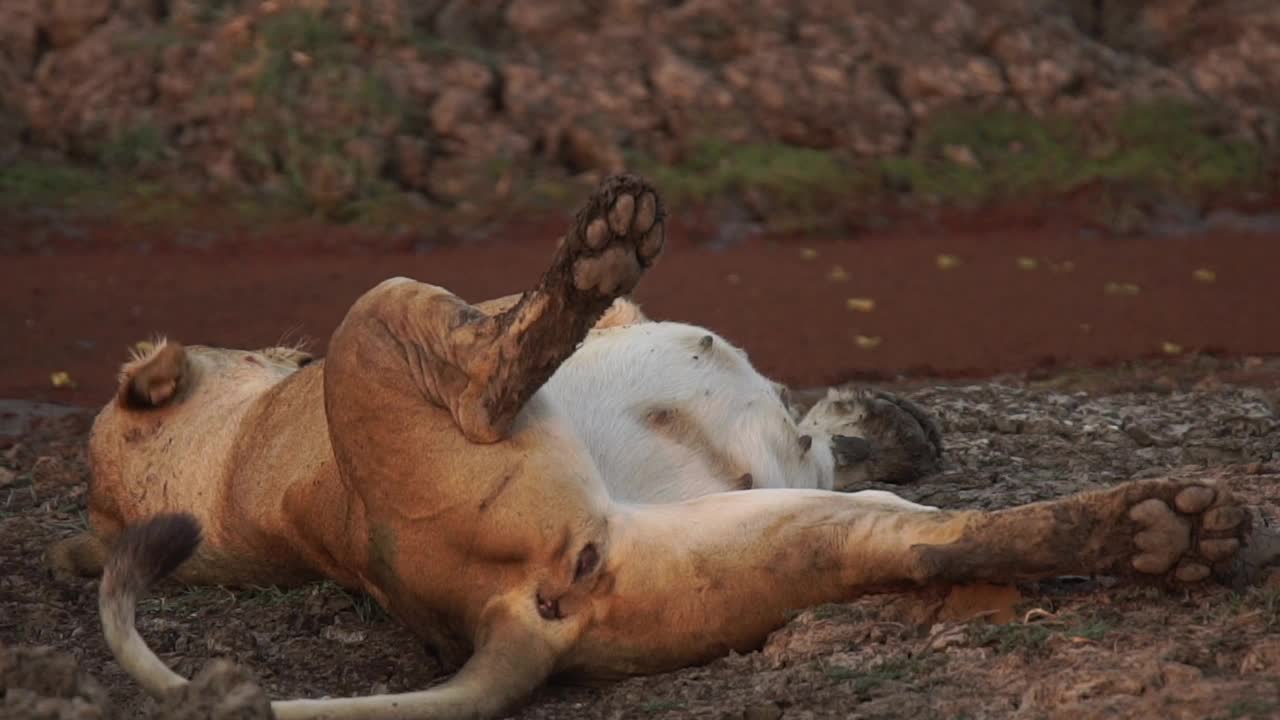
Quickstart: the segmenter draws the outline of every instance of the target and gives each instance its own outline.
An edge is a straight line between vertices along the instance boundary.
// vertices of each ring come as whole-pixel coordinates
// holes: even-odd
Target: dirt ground
[[[668,254],[643,284],[639,298],[654,315],[704,323],[746,347],[762,370],[801,388],[861,378],[904,393],[937,415],[946,441],[945,470],[935,477],[893,490],[912,500],[945,507],[1003,507],[1142,476],[1211,472],[1224,475],[1270,526],[1280,510],[1280,362],[1272,273],[1280,254],[1276,236],[1244,234],[1116,239],[1063,230],[880,234],[851,241],[789,240],[707,244],[676,228]],[[592,688],[549,686],[517,715],[522,718],[1280,718],[1280,584],[1172,592],[1097,579],[1067,578],[1018,587],[1000,618],[965,619],[963,599],[928,596],[881,596],[804,611],[757,651],[674,673]],[[0,646],[50,646],[71,656],[102,684],[113,708],[101,717],[139,717],[155,710],[105,650],[96,613],[97,584],[49,578],[39,557],[47,545],[84,527],[85,441],[94,406],[107,398],[126,345],[159,330],[188,342],[264,345],[304,334],[322,342],[357,293],[390,274],[433,280],[475,300],[517,290],[536,278],[553,236],[526,229],[528,239],[494,244],[476,241],[406,253],[302,252],[315,237],[282,249],[135,247],[41,254],[38,247],[0,258],[0,366],[0,492]],[[319,583],[291,590],[161,587],[140,609],[140,631],[175,670],[190,677],[216,657],[242,662],[272,698],[418,690],[439,679],[439,665],[368,598]],[[76,388],[53,388],[53,371],[69,372]],[[0,681],[13,671],[13,656],[0,652]],[[959,263],[940,269],[939,254],[954,255]]]
[[[763,651],[726,658],[701,667],[594,688],[550,686],[517,716],[524,718],[918,718],[1259,718],[1280,716],[1280,584],[1235,589],[1217,586],[1177,593],[1096,579],[1070,578],[1022,586],[1008,599],[1002,624],[965,619],[964,603],[933,596],[880,596],[806,611],[772,636]],[[1057,374],[1040,380],[898,386],[937,415],[946,437],[948,459],[940,476],[895,490],[911,499],[945,507],[1001,507],[1143,476],[1208,472],[1227,476],[1265,524],[1274,524],[1280,504],[1280,422],[1277,418],[1280,361],[1197,360],[1114,371]],[[271,697],[341,695],[420,689],[438,678],[439,668],[423,648],[365,597],[319,583],[291,590],[162,587],[141,606],[140,630],[169,664],[189,676],[217,657],[244,663]],[[15,470],[0,498],[0,645],[47,645],[70,654],[105,687],[117,713],[106,717],[137,717],[154,707],[108,656],[96,615],[96,583],[50,579],[39,560],[46,545],[83,527],[82,503],[87,475],[83,446],[91,413],[32,403],[5,402],[0,464]]]
[[[906,375],[926,377],[980,377],[1003,371],[1101,365],[1173,352],[1248,355],[1280,352],[1280,314],[1271,311],[1280,256],[1280,230],[1110,237],[1065,224],[1013,225],[1002,223],[904,227],[848,239],[733,239],[738,231],[675,224],[668,232],[668,251],[641,284],[637,296],[651,316],[703,324],[745,347],[762,372],[797,387]],[[184,342],[260,348],[287,339],[311,338],[318,352],[355,297],[386,277],[404,275],[448,287],[466,299],[479,300],[519,291],[535,282],[563,225],[549,221],[442,244],[408,239],[379,247],[338,231],[302,227],[267,238],[247,238],[225,231],[148,234],[124,228],[98,234],[79,226],[11,233],[2,239],[9,253],[0,257],[0,360],[0,396],[95,405],[109,397],[128,345],[159,332]],[[65,371],[77,387],[54,387],[49,377]]]

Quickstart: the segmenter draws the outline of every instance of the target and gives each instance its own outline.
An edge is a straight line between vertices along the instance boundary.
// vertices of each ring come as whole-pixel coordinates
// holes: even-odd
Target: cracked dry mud
[[[1262,718],[1280,715],[1280,583],[1237,589],[1208,584],[1170,593],[1147,584],[1070,577],[1019,586],[1010,623],[962,622],[947,614],[944,598],[934,595],[869,597],[851,604],[808,609],[772,636],[762,650],[663,675],[634,679],[595,689],[548,687],[517,716],[524,718],[959,718]],[[916,501],[947,507],[1001,508],[1140,478],[1174,478],[1126,501],[1139,549],[1160,556],[1139,562],[1158,572],[1199,573],[1181,558],[1188,553],[1212,562],[1241,520],[1215,483],[1226,481],[1236,502],[1253,508],[1256,528],[1273,526],[1280,497],[1280,426],[1270,389],[1225,386],[1193,391],[1090,390],[1063,391],[1013,382],[899,389],[938,417],[946,447],[940,474],[920,483],[882,487]],[[289,591],[160,588],[141,606],[139,629],[175,670],[192,677],[218,657],[235,660],[274,698],[420,689],[435,680],[438,668],[419,645],[366,599],[321,583]],[[87,472],[82,449],[90,414],[48,414],[45,420],[0,443],[0,464],[16,472],[0,499],[0,644],[55,647],[68,693],[81,684],[80,714],[47,717],[146,717],[159,707],[126,678],[105,650],[96,617],[95,582],[51,580],[41,567],[40,554],[51,541],[72,534],[78,528]],[[226,688],[248,698],[242,677],[216,665],[204,673],[206,693]],[[112,705],[104,715],[102,696],[67,668],[67,656],[95,678]],[[0,683],[6,682],[9,656],[0,651]]]

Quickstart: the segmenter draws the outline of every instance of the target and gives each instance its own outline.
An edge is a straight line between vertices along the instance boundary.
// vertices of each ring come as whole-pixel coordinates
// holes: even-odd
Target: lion
[[[883,395],[833,392],[798,420],[776,383],[755,372],[743,350],[702,327],[650,320],[627,297],[662,252],[665,214],[658,192],[640,177],[621,174],[603,181],[576,216],[534,290],[474,306],[442,288],[404,278],[386,280],[357,299],[335,331],[323,361],[289,349],[250,351],[161,343],[124,366],[119,391],[96,418],[90,437],[92,532],[54,547],[53,556],[88,573],[103,568],[99,603],[107,642],[118,661],[149,692],[160,695],[188,683],[154,655],[133,625],[137,599],[162,576],[198,584],[281,585],[323,578],[365,591],[458,670],[439,686],[412,693],[271,702],[278,718],[490,718],[512,711],[550,678],[598,681],[668,671],[756,648],[796,610],[876,592],[905,591],[979,581],[1007,582],[1069,574],[1104,574],[1182,586],[1231,577],[1251,526],[1251,514],[1215,479],[1152,479],[993,512],[937,509],[882,491],[837,490],[838,464],[904,479],[908,473],[866,437],[889,411],[911,419],[882,437],[917,444],[910,457],[931,457],[941,441],[924,412]]]

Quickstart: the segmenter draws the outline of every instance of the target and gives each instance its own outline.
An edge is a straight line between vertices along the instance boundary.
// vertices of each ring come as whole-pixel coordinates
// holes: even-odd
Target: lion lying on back
[[[157,695],[187,683],[158,660],[133,627],[134,602],[152,581],[171,572],[183,582],[263,585],[324,577],[367,592],[460,669],[448,682],[421,692],[347,699],[276,701],[277,718],[492,717],[509,711],[550,676],[605,678],[668,670],[756,647],[796,609],[875,592],[981,580],[1006,581],[1063,574],[1102,573],[1193,583],[1230,573],[1251,522],[1248,513],[1212,481],[1141,480],[1109,489],[995,512],[938,511],[883,492],[835,493],[839,467],[895,481],[936,463],[938,432],[917,408],[884,395],[833,393],[797,422],[776,385],[755,371],[741,350],[701,327],[646,320],[625,297],[661,252],[663,211],[655,191],[635,176],[607,180],[580,212],[534,291],[473,307],[442,288],[403,279],[387,280],[357,300],[334,335],[323,363],[281,350],[251,352],[168,344],[126,366],[119,396],[104,408],[92,431],[91,535],[70,540],[52,553],[64,565],[92,573],[111,547],[100,589],[107,641],[124,668]]]

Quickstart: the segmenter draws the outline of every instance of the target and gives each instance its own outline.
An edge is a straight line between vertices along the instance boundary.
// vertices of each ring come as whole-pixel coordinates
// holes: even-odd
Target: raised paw
[[[938,471],[943,450],[941,433],[932,417],[923,409],[909,400],[884,392],[866,389],[833,388],[812,406],[800,422],[801,431],[819,437],[829,437],[837,472],[836,489],[846,490],[867,483],[905,483],[914,481]]]
[[[620,175],[606,179],[578,214],[574,226],[565,238],[555,265],[564,268],[574,291],[611,299],[630,292],[635,286],[644,270],[651,266],[661,252],[664,241],[664,211],[658,193],[643,180],[633,175]]]
[[[1178,480],[1178,478],[1136,482],[1126,490],[1125,499],[1128,505],[1127,518],[1134,523],[1132,569],[1140,575],[1165,577],[1180,583],[1196,583],[1213,576],[1223,578],[1231,575],[1237,554],[1248,536],[1251,518],[1246,509],[1235,503],[1226,485],[1211,479]]]

